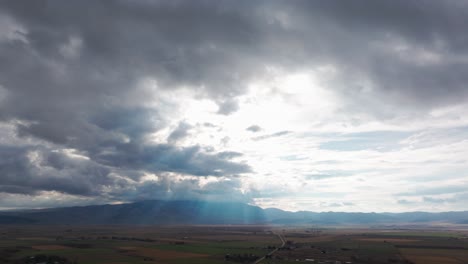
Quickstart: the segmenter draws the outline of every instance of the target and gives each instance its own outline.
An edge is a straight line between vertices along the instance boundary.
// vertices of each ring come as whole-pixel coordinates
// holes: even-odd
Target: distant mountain
[[[266,216],[271,222],[280,224],[285,223],[307,223],[331,225],[338,224],[366,224],[387,223],[391,223],[399,220],[398,218],[392,215],[373,213],[354,213],[332,212],[325,212],[319,213],[306,211],[292,212],[283,211],[275,208],[273,209],[264,209]]]
[[[85,206],[9,212],[0,212],[0,224],[67,224],[90,225],[108,224],[149,225],[220,224],[309,224],[332,225],[361,224],[385,224],[442,222],[455,224],[468,223],[468,212],[456,212],[434,213],[421,212],[399,213],[358,213],[324,212],[320,213],[305,211],[291,212],[273,208],[263,209],[259,207],[242,203],[228,202],[182,201],[166,201],[152,200],[125,204]]]
[[[146,225],[153,224],[246,224],[264,223],[267,222],[264,212],[261,208],[241,203],[227,203],[192,201],[144,201],[126,204],[86,206],[32,210],[21,212],[6,212],[0,213],[0,223],[16,223],[15,219],[22,219],[21,223],[25,223],[46,224],[138,224]]]

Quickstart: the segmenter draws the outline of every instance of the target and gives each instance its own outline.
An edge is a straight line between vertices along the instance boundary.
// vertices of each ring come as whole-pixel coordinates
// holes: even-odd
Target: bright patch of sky
[[[249,92],[239,98],[239,110],[231,115],[217,115],[217,105],[211,100],[194,98],[189,92],[183,90],[169,96],[162,96],[172,104],[178,104],[169,98],[177,98],[179,105],[173,117],[173,129],[180,122],[191,124],[190,132],[177,144],[190,146],[196,143],[222,151],[234,151],[244,154],[234,159],[252,165],[252,172],[241,176],[242,188],[252,199],[253,203],[263,207],[276,207],[291,210],[334,211],[389,211],[393,212],[413,210],[439,211],[456,210],[463,207],[463,201],[455,199],[468,190],[467,170],[468,144],[468,130],[464,119],[448,120],[444,114],[445,123],[438,119],[445,109],[436,109],[422,119],[399,122],[395,120],[382,121],[372,120],[355,122],[361,118],[354,113],[342,113],[339,98],[321,82],[320,74],[307,72],[301,73],[272,75],[270,79],[251,83]],[[424,192],[442,179],[447,192],[424,194]],[[168,137],[171,129],[160,131],[155,137],[163,141]],[[448,111],[453,115],[462,117],[464,109],[459,107]],[[252,126],[259,126],[259,131],[248,130]],[[453,185],[460,188],[450,189]]]

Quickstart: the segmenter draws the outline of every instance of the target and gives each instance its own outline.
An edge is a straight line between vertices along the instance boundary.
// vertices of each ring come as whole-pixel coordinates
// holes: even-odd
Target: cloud
[[[146,181],[129,188],[114,189],[110,196],[113,197],[123,198],[134,201],[153,199],[157,197],[160,199],[187,200],[199,200],[224,201],[234,201],[251,202],[250,197],[249,197],[242,193],[240,180],[235,178],[234,179],[220,178],[215,181],[211,181],[204,185],[200,185],[198,180],[193,178],[181,178],[176,180],[169,175],[160,175],[157,181]]]
[[[310,39],[310,47],[318,47],[309,50],[309,56],[316,55],[319,60],[332,61],[339,67],[343,89],[349,91],[348,95],[353,96],[353,103],[361,103],[367,96],[384,104],[393,104],[398,103],[406,109],[431,107],[460,102],[467,96],[467,91],[462,84],[465,78],[461,73],[467,65],[466,61],[460,61],[455,57],[466,52],[466,39],[457,36],[466,20],[463,16],[457,16],[466,12],[467,5],[463,3],[453,5],[447,2],[429,1],[423,4],[415,2],[408,5],[405,1],[394,1],[390,3],[381,1],[370,3],[363,1],[342,4],[337,1],[307,3],[292,8],[299,13],[295,16],[305,25],[312,25],[320,20],[322,23],[318,26],[299,29],[309,32],[303,35]],[[444,18],[442,23],[434,23],[434,17]],[[370,102],[373,109],[368,110],[380,111]],[[316,52],[320,50],[325,55],[319,56]],[[318,34],[325,38],[313,38]],[[339,42],[346,38],[348,42]]]
[[[0,121],[15,126],[15,137],[35,142],[36,146],[21,148],[2,147],[1,192],[35,195],[51,191],[70,195],[104,197],[109,190],[118,189],[123,185],[135,186],[143,173],[178,173],[184,175],[227,177],[252,171],[249,165],[226,160],[226,155],[205,153],[199,146],[175,147],[177,142],[189,135],[190,125],[183,122],[168,136],[168,144],[158,144],[148,141],[150,135],[167,127],[170,122],[171,105],[157,94],[185,85],[199,91],[199,95],[209,97],[225,104],[223,112],[228,113],[235,110],[235,100],[225,100],[224,96],[243,89],[241,85],[218,89],[220,83],[229,84],[232,77],[229,72],[223,72],[210,57],[224,52],[213,48],[206,41],[218,39],[220,48],[236,39],[224,33],[224,26],[235,28],[243,23],[237,13],[221,15],[222,11],[188,3],[172,4],[157,3],[135,4],[121,2],[65,5],[58,1],[30,4],[22,3],[1,3],[1,14],[8,19],[7,36],[0,41],[1,72],[0,77],[1,90]],[[86,158],[73,158],[64,152],[70,148]],[[179,13],[184,13],[187,21],[172,19]],[[30,157],[32,152],[40,158],[41,162],[33,162]],[[75,12],[86,12],[88,17],[77,17]],[[123,16],[106,16],[107,11]],[[200,11],[211,17],[198,17]],[[107,17],[108,23],[100,23],[103,17]],[[169,20],[170,28],[163,26]],[[13,31],[22,33],[15,37]],[[212,30],[204,30],[207,25]]]
[[[95,196],[100,194],[104,186],[110,186],[114,184],[118,184],[118,180],[112,178],[110,169],[87,159],[70,153],[51,151],[45,148],[39,147],[34,148],[16,147],[2,147],[0,150],[1,163],[0,170],[0,184],[2,192],[34,195],[42,191],[53,191],[75,195],[86,196]]]
[[[464,29],[466,4],[429,1],[424,5],[402,1],[376,1],[370,4],[364,1],[343,4],[338,1],[319,2],[297,1],[293,4],[286,1],[264,1],[232,3],[221,1],[214,4],[179,1],[175,3],[154,2],[78,3],[67,5],[56,1],[41,2],[27,5],[20,3],[4,3],[2,8],[16,27],[25,29],[28,44],[3,45],[5,64],[15,57],[17,67],[3,69],[3,83],[8,89],[30,87],[29,80],[19,80],[18,70],[30,72],[35,84],[55,91],[72,90],[58,87],[77,86],[72,92],[84,96],[85,91],[97,87],[104,93],[111,86],[115,94],[144,76],[155,76],[161,88],[188,85],[219,102],[219,114],[230,114],[238,109],[235,97],[244,93],[248,82],[266,75],[265,65],[289,70],[312,69],[331,64],[337,73],[331,82],[337,92],[343,95],[346,104],[357,109],[365,107],[382,117],[390,113],[379,103],[386,105],[405,102],[404,108],[426,108],[464,101],[468,95],[464,87],[466,62],[456,55],[465,53],[466,40],[458,34]],[[64,46],[74,51],[74,61],[63,55]],[[83,17],[75,16],[87,10],[94,10]],[[101,17],[106,17],[106,23],[96,23]],[[435,17],[442,18],[440,23],[433,23]],[[36,73],[45,77],[35,78]],[[94,65],[87,69],[82,65]]]
[[[5,1],[0,4],[0,190],[12,205],[13,196],[42,198],[46,195],[60,195],[86,202],[134,199],[140,190],[146,198],[171,197],[207,197],[224,186],[238,196],[241,184],[265,181],[266,174],[284,181],[279,175],[296,175],[301,179],[312,171],[354,171],[373,186],[383,186],[374,179],[390,178],[400,186],[416,182],[413,176],[426,166],[432,167],[435,181],[441,180],[442,171],[464,171],[464,137],[467,128],[447,129],[468,124],[465,105],[467,100],[468,40],[465,33],[468,6],[465,2],[440,1],[410,2],[401,0],[391,1],[242,1],[117,1],[67,2],[53,1]],[[347,185],[358,186],[350,177],[326,177],[320,174],[311,176],[332,187]],[[343,129],[373,131],[374,134],[317,135],[301,138],[304,134],[325,130],[340,134]],[[297,74],[312,75],[310,82],[296,81],[283,87],[279,80]],[[450,191],[423,189],[417,184],[413,192],[428,197]],[[206,177],[216,177],[220,183],[208,185],[204,191],[199,188]],[[167,184],[144,180],[149,173],[165,179]],[[427,127],[442,127],[436,134],[428,133]],[[279,160],[275,157],[301,157],[296,160]],[[455,186],[460,183],[452,180],[443,186]],[[177,182],[178,177],[195,177],[189,180]],[[386,190],[389,197],[401,191]],[[256,109],[265,101],[268,108]],[[256,135],[246,138],[246,130]],[[169,184],[173,193],[166,195]]]
[[[320,148],[324,149],[342,151],[348,151],[365,150],[372,149],[378,151],[391,151],[398,143],[400,141],[407,138],[411,134],[407,132],[387,131],[380,131],[378,132],[353,133],[337,136],[337,140],[324,142],[320,144]]]
[[[52,192],[83,197],[98,197],[108,201],[115,200],[119,201],[138,197],[135,195],[124,194],[121,190],[132,190],[144,188],[148,185],[158,187],[143,197],[150,199],[183,198],[179,191],[187,193],[189,189],[180,187],[182,181],[165,176],[165,185],[153,184],[143,179],[144,173],[154,173],[158,175],[166,175],[170,171],[176,175],[213,176],[220,177],[243,173],[250,170],[248,166],[224,160],[241,154],[237,153],[223,153],[213,156],[199,153],[199,148],[178,149],[168,146],[152,148],[148,153],[132,153],[128,156],[118,157],[107,157],[107,162],[102,159],[98,162],[91,160],[72,151],[57,151],[39,147],[18,147],[0,148],[0,192],[14,194],[35,196],[45,192]],[[199,182],[198,178],[191,178],[191,186],[198,186]],[[171,196],[165,194],[168,186],[172,186]],[[201,195],[191,197],[201,199]],[[119,193],[123,196],[115,195]]]
[[[324,171],[316,174],[312,174],[304,175],[304,178],[310,180],[323,180],[333,178],[350,177],[355,175],[351,172],[339,171]]]
[[[217,154],[218,157],[222,159],[232,159],[234,158],[243,156],[243,154],[238,152],[230,151],[224,151],[226,152],[221,152]]]
[[[280,132],[271,133],[273,134],[268,134],[260,136],[254,137],[251,139],[256,140],[263,140],[271,138],[279,137],[292,133],[291,131],[278,131]]]
[[[425,196],[424,198],[423,196],[423,201],[429,203],[441,203],[454,202],[454,200],[453,199],[449,199],[437,198]]]
[[[414,201],[410,201],[405,199],[400,199],[396,201],[398,202],[396,203],[403,205],[410,205],[415,203]]]
[[[400,196],[409,196],[430,195],[434,195],[449,194],[458,193],[466,191],[466,187],[464,183],[463,185],[455,185],[443,186],[433,187],[419,188],[416,190],[409,192],[403,192],[397,194]]]
[[[219,104],[219,106],[218,113],[224,115],[229,115],[235,112],[239,109],[239,105],[238,105],[237,101],[236,101],[232,99],[228,99]]]
[[[180,122],[178,126],[172,131],[168,138],[168,142],[174,143],[188,136],[189,132],[189,130],[193,127],[187,123],[183,122]]]
[[[333,203],[329,203],[324,205],[324,206],[333,207],[339,207],[354,206],[355,204],[351,202],[335,202]]]
[[[251,125],[253,126],[249,126],[249,127],[245,129],[248,131],[255,133],[261,131],[262,129],[260,126],[256,125]]]

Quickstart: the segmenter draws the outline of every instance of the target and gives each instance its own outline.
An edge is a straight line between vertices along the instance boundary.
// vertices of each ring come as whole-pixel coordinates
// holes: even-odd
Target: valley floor
[[[0,226],[0,263],[36,264],[41,263],[70,264],[193,264],[280,263],[365,263],[468,264],[468,230],[462,229],[382,228],[338,228],[310,226],[293,227],[279,226],[181,226],[152,227],[148,226],[15,226]]]

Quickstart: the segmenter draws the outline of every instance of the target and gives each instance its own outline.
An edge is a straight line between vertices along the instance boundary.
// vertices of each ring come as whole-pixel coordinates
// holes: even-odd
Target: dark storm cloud
[[[249,197],[243,195],[240,189],[241,185],[239,179],[219,179],[219,181],[214,182],[210,182],[202,186],[200,186],[198,181],[194,179],[184,179],[178,180],[176,185],[167,175],[162,175],[158,181],[149,181],[133,186],[130,188],[115,189],[110,195],[112,197],[123,197],[127,200],[135,201],[153,199],[158,196],[161,199],[195,200],[197,200],[232,201],[250,202]]]
[[[304,50],[310,58],[335,65],[340,73],[336,86],[341,88],[343,95],[350,96],[347,102],[356,107],[371,107],[376,115],[385,109],[375,105],[375,101],[401,105],[405,108],[425,108],[463,102],[467,98],[468,90],[466,86],[467,76],[463,73],[468,70],[468,61],[460,58],[467,55],[468,37],[462,33],[468,19],[468,6],[465,2],[439,1],[354,1],[344,2],[338,1],[305,1],[304,5],[292,6],[288,10],[296,14],[297,19],[293,18],[291,27],[297,29],[297,33],[302,32],[308,45]],[[365,87],[359,82],[360,78],[368,81],[371,87]]]
[[[190,175],[205,176],[215,176],[232,175],[250,172],[250,167],[246,164],[232,162],[227,160],[223,155],[210,154],[202,153],[200,146],[184,147],[178,147],[168,144],[162,144],[150,146],[146,146],[125,144],[117,147],[114,151],[110,151],[103,153],[97,155],[93,158],[103,164],[114,167],[121,167],[131,168],[136,170],[141,169],[147,170],[151,172],[176,172]]]
[[[41,54],[41,62],[45,64],[44,59],[55,60],[59,63],[66,59],[59,52],[61,46],[68,43],[74,35],[82,40],[82,48],[78,62],[65,62],[76,77],[88,77],[83,79],[70,80],[73,86],[80,86],[75,82],[92,82],[82,86],[80,90],[96,89],[96,80],[109,82],[103,89],[110,88],[114,90],[126,89],[131,82],[143,76],[155,76],[162,88],[177,85],[186,85],[204,87],[206,93],[219,100],[227,111],[232,109],[234,104],[224,96],[235,95],[243,89],[242,82],[255,70],[248,63],[248,54],[243,54],[243,50],[253,47],[259,35],[249,14],[243,14],[246,9],[221,2],[217,3],[186,2],[142,2],[118,1],[110,3],[103,1],[88,3],[66,3],[59,1],[40,1],[33,3],[21,2],[7,3],[4,9],[28,30],[26,37],[30,45],[16,45],[7,48],[11,51],[22,52],[32,50]],[[27,66],[48,69],[38,62]],[[64,91],[63,84],[56,88]],[[52,80],[44,76],[45,81]]]
[[[243,92],[248,81],[265,75],[265,65],[291,70],[315,68],[324,65],[332,65],[338,70],[337,76],[331,83],[345,95],[355,99],[349,103],[364,101],[373,108],[372,99],[390,102],[404,102],[414,107],[427,107],[462,101],[467,96],[466,81],[467,62],[463,57],[468,51],[468,38],[463,33],[467,20],[468,8],[464,2],[430,1],[355,1],[344,3],[340,1],[241,1],[219,1],[215,3],[202,1],[154,1],[144,2],[116,1],[111,3],[104,1],[85,2],[39,1],[34,2],[12,1],[4,3],[2,10],[25,28],[24,38],[29,42],[2,43],[2,85],[9,90],[16,90],[8,101],[16,107],[22,90],[31,96],[39,96],[38,102],[54,102],[55,106],[66,99],[89,100],[91,96],[101,100],[103,95],[116,99],[140,78],[146,76],[156,77],[161,88],[188,85],[200,88],[200,93],[219,102],[219,114],[230,114],[238,108],[235,97]],[[61,47],[70,43],[73,36],[82,40],[80,55],[75,60],[64,57]],[[44,108],[39,103],[22,109]],[[371,88],[361,86],[366,81],[370,83]],[[30,115],[30,111],[14,114]],[[26,74],[30,78],[20,78]]]
[[[138,181],[142,170],[154,173],[172,172],[200,176],[228,176],[250,171],[249,166],[225,160],[222,155],[203,153],[200,147],[177,148],[171,144],[186,136],[190,127],[183,123],[171,134],[167,145],[147,144],[145,136],[167,126],[167,121],[158,110],[167,107],[161,101],[156,108],[144,107],[154,99],[154,92],[138,85],[142,78],[149,76],[157,79],[159,89],[166,89],[179,85],[204,86],[200,93],[225,103],[224,94],[230,95],[232,91],[242,90],[241,84],[230,86],[231,73],[219,67],[194,66],[211,64],[207,60],[217,53],[225,54],[215,48],[212,53],[207,45],[214,42],[221,49],[236,43],[236,38],[224,34],[224,27],[236,27],[244,22],[237,13],[227,13],[225,17],[221,9],[199,16],[206,7],[200,9],[197,5],[187,4],[111,2],[98,2],[83,4],[76,2],[65,3],[60,1],[40,1],[35,2],[2,2],[1,15],[9,18],[21,38],[0,41],[0,83],[2,87],[2,100],[0,106],[0,120],[7,122],[20,120],[16,127],[18,135],[24,138],[36,138],[54,145],[58,148],[71,148],[83,153],[89,160],[74,159],[47,147],[36,149],[3,149],[3,153],[10,158],[2,161],[0,183],[2,192],[32,194],[42,191],[54,191],[83,196],[103,195],[103,187],[114,188],[130,183],[110,175],[115,174]],[[35,165],[26,155],[35,150],[42,160]],[[215,88],[223,82],[225,89]]]
[[[140,107],[114,107],[116,106],[107,109],[103,109],[99,112],[94,114],[89,121],[96,126],[105,131],[111,131],[121,133],[127,135],[132,138],[141,138],[144,134],[158,130],[163,123],[162,118],[156,109]]]
[[[179,127],[168,137],[168,144],[148,144],[147,136],[168,126],[170,120],[160,110],[170,106],[158,101],[157,106],[152,105],[158,93],[179,87],[190,87],[198,97],[214,100],[219,106],[218,113],[227,115],[239,110],[238,99],[245,91],[250,81],[267,77],[269,66],[285,71],[316,70],[324,65],[333,67],[337,72],[325,84],[342,98],[344,110],[366,110],[369,115],[379,118],[391,118],[401,109],[429,110],[434,107],[466,102],[468,91],[466,84],[468,80],[468,37],[465,33],[468,22],[468,7],[464,1],[216,1],[58,1],[0,1],[0,15],[5,26],[0,28],[0,121],[15,124],[19,137],[38,140],[35,149],[1,146],[0,192],[32,193],[44,190],[53,190],[80,195],[98,195],[103,187],[117,188],[122,184],[111,175],[115,173],[136,181],[143,170],[154,173],[174,172],[200,176],[228,176],[252,171],[248,165],[231,161],[229,155],[204,152],[200,146],[178,147],[173,144],[188,134],[188,127]],[[90,159],[77,159],[53,150],[62,148],[73,149]],[[33,163],[29,156],[32,150],[38,152],[42,163]],[[147,78],[155,80],[155,87],[150,88],[140,84]],[[258,139],[286,135],[287,130],[257,138]]]
[[[143,171],[157,173],[174,172],[198,176],[215,176],[230,175],[250,171],[248,165],[225,161],[236,154],[228,156],[223,152],[215,156],[199,153],[198,147],[181,149],[168,145],[159,146],[145,149],[143,153],[137,152],[126,154],[120,152],[104,157],[96,157],[92,160],[56,151],[42,147],[0,147],[0,192],[34,195],[44,191],[55,191],[68,194],[83,196],[108,196],[116,191],[105,191],[106,188],[111,190],[132,189],[132,185],[145,186],[145,183],[138,183]],[[125,180],[115,175],[126,176]],[[170,179],[168,178],[166,184],[170,184]],[[179,194],[173,193],[174,198]],[[127,159],[131,156],[132,160]]]
[[[98,195],[102,187],[117,184],[118,181],[109,177],[110,169],[86,159],[74,159],[62,153],[58,153],[41,147],[32,148],[22,147],[0,147],[0,191],[9,193],[32,194],[42,191],[54,191],[76,195],[88,196],[93,195]]]

